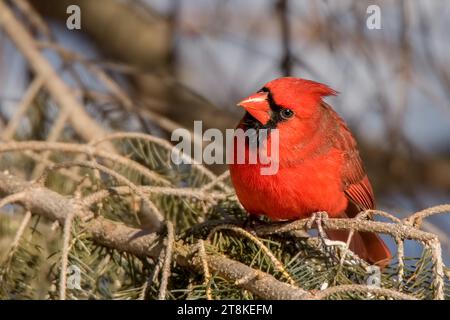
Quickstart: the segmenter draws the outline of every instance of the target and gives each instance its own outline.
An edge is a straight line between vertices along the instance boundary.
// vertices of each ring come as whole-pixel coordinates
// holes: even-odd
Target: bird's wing
[[[352,164],[348,165],[349,168],[343,173],[343,177],[344,191],[349,200],[353,202],[361,210],[375,209],[375,204],[373,192],[371,185],[367,176],[362,168],[355,168],[355,166],[361,166],[361,160],[359,159],[359,155],[353,157],[358,158],[351,161]]]
[[[338,131],[333,136],[335,147],[343,151],[344,157],[344,166],[342,172],[342,177],[343,189],[347,197],[353,204],[357,206],[359,210],[349,210],[346,215],[356,215],[361,210],[375,209],[375,204],[373,192],[370,182],[366,174],[358,151],[356,142],[346,124],[330,106],[324,103],[324,107],[329,111],[338,123]]]
[[[343,190],[349,201],[348,207],[345,211],[344,216],[351,218],[356,216],[362,210],[375,209],[375,204],[374,197],[371,185],[364,169],[357,147],[356,142],[348,128],[342,119],[332,110],[330,106],[326,105],[324,107],[330,111],[338,124],[336,130],[333,134],[334,139],[333,142],[334,147],[340,149],[344,155],[344,166],[342,172],[342,178]],[[392,257],[389,249],[381,238],[377,234],[369,232],[355,232],[350,243],[350,249],[363,259],[381,267],[388,265]],[[349,231],[343,230],[328,230],[327,233],[332,240],[348,241]]]

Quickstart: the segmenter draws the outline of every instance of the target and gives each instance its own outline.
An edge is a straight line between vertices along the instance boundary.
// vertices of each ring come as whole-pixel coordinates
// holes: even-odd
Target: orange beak
[[[255,94],[254,94],[245,99],[241,101],[238,105],[244,108],[248,112],[256,119],[262,124],[266,124],[270,119],[270,106],[268,100],[268,92],[260,92]]]

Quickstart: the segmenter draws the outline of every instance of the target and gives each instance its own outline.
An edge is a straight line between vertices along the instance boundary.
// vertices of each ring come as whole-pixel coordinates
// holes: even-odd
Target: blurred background
[[[426,207],[450,202],[450,54],[449,29],[450,3],[446,1],[392,0],[377,1],[275,0],[224,0],[218,1],[196,0],[95,0],[33,0],[29,1],[15,0],[6,2],[34,38],[44,56],[85,106],[88,113],[104,128],[109,130],[145,132],[168,138],[172,130],[179,127],[192,129],[194,120],[202,120],[205,128],[234,128],[243,113],[235,104],[273,79],[287,74],[326,83],[341,93],[327,100],[348,123],[358,140],[362,157],[376,193],[378,207],[401,217]],[[55,103],[50,95],[41,91],[14,132],[5,133],[18,105],[32,83],[34,70],[9,37],[0,28],[0,128],[3,140],[46,140],[57,117]],[[450,230],[450,220],[444,216],[436,216],[425,222],[424,229],[438,234],[449,259],[450,245],[447,235]],[[81,8],[81,30],[70,30],[66,27],[67,7],[73,3]],[[378,5],[381,13],[381,29],[367,29],[368,5]],[[59,140],[83,140],[83,135],[66,125]],[[213,170],[219,174],[227,168],[214,165]]]

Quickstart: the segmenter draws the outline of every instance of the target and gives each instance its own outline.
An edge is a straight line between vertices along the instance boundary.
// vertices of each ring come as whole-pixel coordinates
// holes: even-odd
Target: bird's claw
[[[332,256],[332,254],[331,249],[332,245],[328,245],[329,240],[328,237],[325,232],[322,225],[323,221],[328,219],[329,218],[327,213],[325,212],[314,212],[308,221],[306,225],[307,230],[312,229],[314,225],[316,225],[318,233],[318,238],[321,244],[321,246],[324,251],[327,255]]]
[[[322,226],[322,221],[328,219],[328,215],[327,213],[322,211],[323,212],[316,212],[312,214],[306,225],[307,230],[312,229],[312,228],[314,224],[316,225],[318,230],[319,236],[321,236],[323,238],[327,238]]]

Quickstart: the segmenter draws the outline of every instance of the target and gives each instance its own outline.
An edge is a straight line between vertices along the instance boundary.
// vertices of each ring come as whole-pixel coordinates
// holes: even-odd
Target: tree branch
[[[218,254],[207,254],[206,260],[212,272],[264,299],[302,299],[311,297],[307,291],[289,284],[279,281],[270,275]],[[0,172],[0,196],[6,196],[20,192],[25,192],[27,196],[18,202],[35,214],[41,215],[51,220],[56,220],[62,225],[69,214],[73,212],[82,216],[92,216],[93,214],[82,202],[59,194],[49,189],[35,183],[21,181],[10,175]],[[164,245],[159,233],[152,233],[139,229],[129,227],[121,223],[114,222],[99,216],[83,224],[84,229],[90,234],[93,241],[103,246],[124,252],[128,252],[136,256],[157,259]],[[187,245],[176,242],[174,248],[174,260],[181,266],[192,268],[202,272],[202,262],[200,257],[191,257],[196,245]],[[240,281],[245,278],[248,281]]]
[[[73,93],[60,77],[46,58],[41,53],[38,49],[33,38],[30,34],[14,15],[10,8],[6,5],[4,1],[0,0],[0,25],[5,31],[30,64],[35,73],[43,78],[44,85],[61,109],[70,112],[70,119],[74,129],[82,138],[88,141],[105,135],[108,132],[94,120],[89,115],[75,97]],[[115,150],[110,143],[104,146],[110,150]]]

